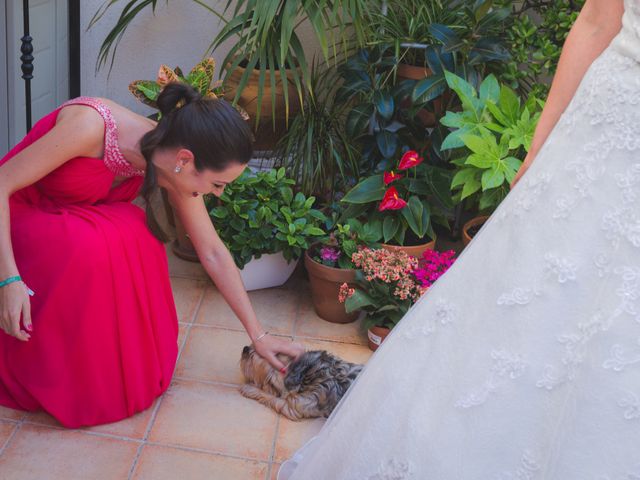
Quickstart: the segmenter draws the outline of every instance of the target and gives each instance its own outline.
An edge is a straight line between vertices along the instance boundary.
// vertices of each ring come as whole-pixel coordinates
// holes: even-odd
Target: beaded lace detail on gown
[[[90,97],[78,97],[64,103],[62,107],[70,105],[86,105],[95,109],[103,118],[105,123],[104,162],[108,169],[117,176],[123,177],[144,176],[145,172],[132,166],[125,158],[118,146],[118,134],[117,125],[111,111],[108,106],[96,98]]]

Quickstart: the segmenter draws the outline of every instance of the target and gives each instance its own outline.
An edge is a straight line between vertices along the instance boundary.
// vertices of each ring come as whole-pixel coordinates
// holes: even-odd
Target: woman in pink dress
[[[131,203],[140,193],[147,201],[158,187],[165,188],[196,249],[203,266],[243,324],[259,353],[278,368],[284,368],[275,355],[280,352],[295,356],[302,352],[302,346],[267,335],[257,319],[231,256],[216,233],[200,196],[205,193],[218,194],[243,171],[252,154],[249,127],[227,102],[203,98],[187,84],[169,84],[157,99],[162,117],[158,124],[107,100],[83,97],[71,100],[40,120],[23,140],[0,161],[0,373],[0,405],[30,411],[45,410],[67,428],[118,421],[149,407],[169,386],[177,356],[178,324],[163,243],[165,238],[148,206],[146,212]]]

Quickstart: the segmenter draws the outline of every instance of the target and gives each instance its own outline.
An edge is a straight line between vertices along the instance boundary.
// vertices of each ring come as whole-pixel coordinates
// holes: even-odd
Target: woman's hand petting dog
[[[328,417],[362,369],[362,365],[346,362],[325,351],[308,351],[294,360],[279,354],[278,359],[281,363],[291,360],[286,375],[282,375],[260,356],[252,346],[245,346],[242,352],[240,364],[247,383],[241,387],[240,391],[244,396],[256,400],[292,420],[299,420],[303,418]]]
[[[290,363],[288,359],[284,363],[278,358],[278,354],[283,354],[294,359],[297,358],[305,352],[304,348],[301,344],[273,336],[267,334],[254,343],[255,349],[259,355],[268,361],[272,366],[283,374],[285,373],[287,364]]]

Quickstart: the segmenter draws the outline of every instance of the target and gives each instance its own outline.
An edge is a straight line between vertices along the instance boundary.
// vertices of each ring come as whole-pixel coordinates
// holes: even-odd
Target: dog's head
[[[283,375],[279,372],[265,359],[258,354],[253,346],[245,346],[242,351],[240,363],[241,369],[246,381],[255,385],[262,390],[273,394],[277,396],[281,395],[285,390]],[[282,354],[278,354],[278,359],[286,365],[292,358]]]

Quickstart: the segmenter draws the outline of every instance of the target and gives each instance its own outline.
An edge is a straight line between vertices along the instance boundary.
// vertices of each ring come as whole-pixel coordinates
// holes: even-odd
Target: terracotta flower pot
[[[402,251],[406,253],[411,256],[418,258],[420,258],[425,250],[433,250],[435,247],[435,240],[424,244],[412,246],[399,246],[386,244],[382,244],[382,247],[390,251]]]
[[[279,70],[276,75],[275,94],[275,126],[272,120],[272,88],[268,76],[264,82],[263,93],[260,105],[261,117],[258,125],[254,132],[255,137],[253,146],[255,150],[275,150],[278,140],[287,132],[286,106],[283,86]],[[258,108],[259,70],[254,69],[237,102],[249,115],[249,125],[254,128]],[[298,94],[295,85],[293,71],[287,70],[289,109],[289,122],[300,110],[300,104]],[[246,69],[239,65],[225,81],[225,99],[232,101],[235,97],[240,81]]]
[[[462,240],[464,245],[467,246],[472,240],[473,236],[469,234],[469,230],[474,227],[478,227],[483,225],[490,216],[478,216],[473,218],[464,224],[462,231]]]
[[[375,351],[390,332],[389,328],[377,326],[372,326],[374,327],[369,328],[367,333],[368,335],[368,345],[371,350]]]
[[[345,282],[351,284],[355,281],[355,270],[351,269],[343,269],[328,267],[312,259],[307,251],[305,254],[305,266],[309,275],[313,305],[316,314],[325,320],[334,323],[349,323],[355,321],[358,316],[358,312],[347,314],[344,305],[338,301],[338,297],[340,286]]]

